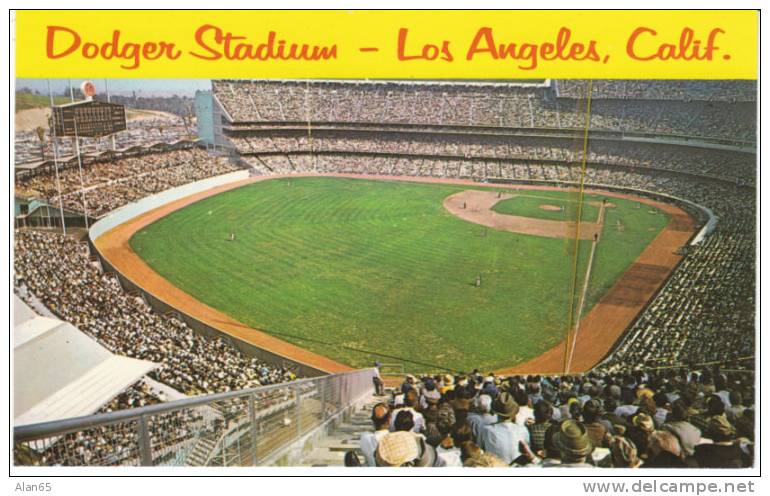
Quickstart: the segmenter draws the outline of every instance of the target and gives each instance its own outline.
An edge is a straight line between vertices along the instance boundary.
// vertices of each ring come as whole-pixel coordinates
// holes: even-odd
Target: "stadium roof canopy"
[[[69,323],[38,315],[14,294],[14,425],[23,425],[93,414],[105,404],[156,367],[156,363],[115,355]]]
[[[182,139],[172,142],[155,142],[138,145],[133,145],[122,149],[114,150],[106,150],[97,152],[80,154],[83,161],[92,160],[98,160],[108,158],[120,158],[125,154],[148,152],[153,152],[178,149],[199,143],[200,139]],[[34,172],[39,168],[53,167],[55,164],[54,160],[41,160],[15,164],[15,173],[23,173]],[[77,161],[77,154],[73,154],[66,156],[60,156],[56,161],[60,164],[66,164]]]

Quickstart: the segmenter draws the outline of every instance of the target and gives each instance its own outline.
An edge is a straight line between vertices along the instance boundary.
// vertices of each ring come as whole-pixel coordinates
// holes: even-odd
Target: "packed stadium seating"
[[[756,102],[756,83],[752,81],[720,80],[646,80],[631,79],[627,80],[593,80],[592,97],[600,99],[684,101],[749,102]],[[583,98],[585,94],[585,87],[586,81],[580,80],[555,80],[557,94],[561,97],[574,98]]]
[[[114,149],[123,150],[136,146],[144,146],[158,142],[171,143],[190,137],[191,130],[184,126],[182,118],[167,113],[162,117],[146,118],[128,121],[126,131],[115,135]],[[15,134],[15,144],[14,155],[16,164],[46,160],[53,160],[55,153],[60,157],[67,157],[76,154],[76,147],[73,139],[61,139],[57,141],[57,147],[53,146],[49,129],[43,129],[43,140],[42,144],[36,130],[17,130]],[[80,138],[80,153],[89,154],[113,150],[112,136],[103,138]]]
[[[90,161],[84,165],[82,180],[83,187],[81,191],[81,178],[78,166],[60,170],[59,179],[63,207],[75,211],[87,211],[89,217],[98,218],[124,205],[149,195],[191,182],[238,169],[223,157],[212,157],[197,147],[189,147],[185,149],[132,155],[115,159]],[[55,205],[60,204],[55,175],[45,173],[18,179],[16,183],[16,196],[45,198]]]
[[[465,126],[548,128],[580,128],[583,118],[586,81],[555,81],[553,87],[470,84],[289,82],[253,81],[214,81],[214,93],[231,119],[224,133],[245,162],[265,175],[298,172],[341,172],[362,174],[427,176],[479,180],[578,181],[581,152],[575,137],[495,133],[469,131]],[[691,248],[684,262],[633,326],[612,359],[616,364],[631,361],[639,365],[723,361],[752,355],[754,346],[754,193],[756,155],[752,150],[706,145],[710,138],[749,142],[756,138],[755,83],[742,81],[598,81],[592,87],[591,128],[630,132],[649,137],[643,140],[598,137],[589,141],[585,181],[590,184],[616,186],[658,192],[689,200],[711,209],[719,219],[718,229],[699,245]],[[284,123],[306,121],[316,126],[311,130],[288,131]],[[403,129],[403,125],[441,125],[454,129]],[[275,131],[264,131],[268,122],[275,123]],[[379,129],[355,126],[376,123]],[[683,136],[696,137],[695,141],[679,139]],[[261,122],[259,130],[248,126]]]
[[[559,91],[546,86],[499,85],[474,83],[462,84],[441,84],[398,82],[338,82],[260,81],[244,82],[223,80],[213,82],[214,93],[234,122],[265,122],[360,123],[528,128],[581,128],[585,119],[585,84],[559,82]],[[593,128],[620,131],[632,131],[654,135],[672,135],[752,141],[756,140],[755,87],[749,80],[702,86],[696,82],[677,83],[670,91],[666,81],[640,85],[623,81],[597,82],[596,101],[592,107],[591,124]],[[723,95],[715,98],[712,91]]]
[[[626,188],[669,195],[709,208],[718,220],[716,229],[697,245],[688,247],[685,258],[606,359],[590,374],[566,377],[491,377],[475,373],[410,380],[402,389],[417,391],[392,397],[393,420],[404,403],[424,417],[426,428],[422,433],[445,465],[488,466],[512,462],[544,465],[584,463],[562,458],[556,445],[546,446],[558,427],[529,425],[541,400],[549,400],[555,418],[578,420],[596,447],[609,448],[601,466],[688,466],[751,466],[753,458],[753,378],[755,335],[756,86],[751,82],[594,81],[590,131],[607,130],[624,135],[590,138],[584,178],[588,186]],[[236,160],[210,156],[199,148],[135,155],[89,163],[83,170],[83,193],[78,168],[65,169],[60,175],[64,207],[82,212],[84,193],[88,214],[96,219],[119,207],[159,191],[247,166],[264,176],[302,172],[434,177],[493,181],[543,181],[567,185],[579,182],[582,159],[578,131],[584,123],[584,82],[556,81],[542,85],[455,83],[243,81],[213,81],[214,94],[225,115],[224,134]],[[19,229],[15,233],[15,289],[25,300],[40,303],[114,352],[163,364],[150,377],[185,394],[218,392],[291,380],[294,372],[249,358],[223,341],[200,337],[176,317],[156,315],[140,298],[124,294],[116,280],[91,261],[84,246],[62,235]],[[466,421],[493,402],[501,411],[512,406],[501,391],[508,390],[522,415],[522,432],[528,432],[531,456],[515,447],[513,460],[499,454]],[[85,435],[75,464],[108,457],[115,465],[136,455],[122,454],[112,432],[94,443]],[[55,177],[48,172],[16,180],[16,194],[58,202]],[[119,409],[159,401],[157,393],[139,384],[104,408]],[[725,450],[698,449],[680,436],[688,417],[701,434]],[[185,440],[183,432],[170,437]]]
[[[455,135],[415,133],[406,136],[399,133],[363,136],[340,133],[332,134],[325,132],[321,135],[274,136],[234,137],[230,139],[238,151],[247,157],[254,156],[316,153],[321,154],[357,153],[451,157],[461,160],[471,159],[525,163],[578,165],[582,154],[571,140],[477,135]],[[687,147],[662,143],[636,142],[620,143],[610,140],[596,140],[589,143],[587,161],[592,164],[665,170],[715,177],[742,184],[755,184],[755,156],[750,153],[737,153],[732,151]],[[276,164],[276,172],[303,171],[300,167],[281,168],[279,161],[290,162],[279,158],[271,157],[265,160]],[[488,171],[483,177],[504,177]]]
[[[600,371],[574,376],[500,376],[479,373],[408,376],[398,388],[383,396],[371,408],[372,427],[361,432],[356,451],[350,450],[345,457],[345,465],[379,467],[519,467],[639,468],[743,468],[752,466],[754,457],[754,392],[750,375],[724,371],[717,367],[693,369],[677,368],[641,370],[630,367],[614,372]]]

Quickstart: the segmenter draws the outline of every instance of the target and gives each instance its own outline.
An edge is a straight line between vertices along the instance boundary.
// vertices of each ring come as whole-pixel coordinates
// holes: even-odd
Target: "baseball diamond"
[[[125,109],[125,130],[101,138],[60,136],[45,127],[47,107],[73,104],[75,89],[56,94],[48,81],[17,82],[13,246],[14,465],[349,466],[549,466],[591,462],[591,467],[669,467],[734,468],[755,466],[756,340],[757,85],[755,81],[619,80],[465,81],[216,79],[184,82],[198,92],[192,98],[111,95],[109,103]],[[94,102],[106,100],[100,81],[85,81]],[[423,457],[393,455],[402,444]],[[555,437],[579,441],[571,451]]]
[[[482,237],[479,225],[457,218],[444,202],[459,194],[486,194],[479,186],[334,178],[294,178],[259,182],[207,198],[161,218],[134,233],[128,245],[153,270],[190,296],[247,326],[352,366],[362,366],[380,356],[398,356],[413,368],[440,363],[443,367],[459,370],[480,364],[489,369],[513,367],[539,356],[562,341],[567,328],[571,255],[569,231],[559,240],[533,232],[510,232],[492,227]],[[594,307],[669,222],[669,215],[658,208],[638,208],[638,200],[614,197],[587,289],[584,313]],[[568,200],[573,193],[520,188],[516,196]],[[590,240],[581,241],[578,271],[584,270]],[[585,195],[587,204],[600,204],[606,194],[598,192]],[[484,285],[476,290],[472,284],[477,273],[483,275]],[[627,228],[621,232],[609,226],[620,220]],[[529,218],[531,225],[557,221]],[[227,242],[229,232],[237,233],[237,242]],[[513,216],[489,213],[502,218]]]

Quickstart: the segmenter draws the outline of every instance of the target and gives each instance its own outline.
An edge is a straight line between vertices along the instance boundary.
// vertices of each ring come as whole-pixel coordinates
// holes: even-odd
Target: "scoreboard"
[[[53,135],[59,137],[103,137],[126,129],[126,118],[125,109],[123,105],[92,100],[88,100],[53,107],[51,124]]]

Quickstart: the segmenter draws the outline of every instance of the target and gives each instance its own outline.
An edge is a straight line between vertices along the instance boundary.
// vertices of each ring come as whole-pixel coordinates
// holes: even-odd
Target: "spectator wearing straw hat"
[[[642,466],[642,462],[638,455],[637,449],[633,443],[626,438],[621,436],[612,436],[608,443],[611,455],[612,462],[612,466],[616,468],[637,468]]]
[[[669,431],[663,430],[656,430],[651,435],[648,447],[647,460],[644,466],[646,468],[687,468],[681,446],[675,435]]]
[[[437,456],[435,449],[424,441],[422,437],[406,431],[390,432],[380,441],[375,454],[377,467],[438,467],[445,466],[443,460]]]
[[[749,466],[745,460],[747,456],[741,449],[737,441],[735,428],[729,423],[724,415],[716,415],[711,417],[705,435],[713,441],[713,444],[701,444],[695,447],[695,456],[699,467],[704,468],[742,468],[745,466]]]

